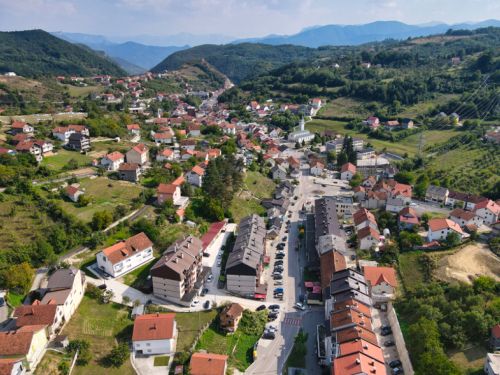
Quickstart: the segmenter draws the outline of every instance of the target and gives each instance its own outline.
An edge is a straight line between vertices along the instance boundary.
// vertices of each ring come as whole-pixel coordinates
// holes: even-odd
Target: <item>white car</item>
[[[223,255],[222,253],[219,253],[218,256],[219,259],[221,259]]]
[[[304,310],[302,311],[306,310],[306,308],[303,304],[299,303],[295,303],[295,305],[294,306],[299,309]]]
[[[196,307],[200,302],[199,300],[195,300],[191,303],[191,307]]]
[[[207,283],[210,283],[213,279],[213,275],[209,275],[207,279]]]
[[[266,327],[269,331],[270,330],[278,331],[279,330],[278,326],[274,325],[271,325]]]
[[[221,261],[218,261],[217,264],[218,267],[221,267]]]
[[[416,207],[419,205],[415,203],[410,203],[410,207]]]
[[[273,284],[276,285],[283,285],[283,281],[281,280],[277,281]]]

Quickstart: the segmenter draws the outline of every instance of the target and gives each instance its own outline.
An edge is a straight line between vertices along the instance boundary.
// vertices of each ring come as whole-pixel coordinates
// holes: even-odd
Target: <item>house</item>
[[[23,358],[19,357],[15,357],[11,358],[6,358],[0,359],[0,372],[1,374],[12,375],[25,375],[27,370],[25,365],[23,362]]]
[[[74,202],[78,202],[79,196],[84,195],[84,191],[79,189],[71,185],[66,188],[67,196]]]
[[[185,210],[184,209],[180,209],[176,211],[175,215],[179,220],[179,222],[182,222],[184,218],[185,212]]]
[[[105,100],[103,101],[110,102],[115,100],[115,96],[112,94],[105,94],[103,99]]]
[[[365,199],[366,195],[366,189],[362,186],[361,185],[356,187],[352,190],[354,191],[353,198],[354,196],[358,198],[358,201],[361,201]]]
[[[68,125],[68,128],[76,133],[81,134],[88,136],[90,136],[90,132],[88,127],[84,125]]]
[[[373,209],[380,208],[384,207],[387,203],[388,195],[388,193],[379,191],[369,191],[366,197],[366,208],[369,209]]]
[[[315,159],[311,161],[310,166],[310,174],[314,176],[319,176],[323,174],[324,166],[325,168],[324,160],[320,159]]]
[[[401,128],[404,129],[409,129],[414,127],[414,123],[413,120],[406,118],[402,120],[401,124]]]
[[[129,181],[133,182],[138,181],[141,170],[139,164],[135,163],[121,163],[118,168],[119,174],[119,178],[120,180]]]
[[[132,345],[135,356],[140,355],[152,355],[171,354],[174,349],[177,336],[177,325],[175,319],[176,313],[161,314],[157,313],[155,314],[140,315],[135,319],[132,338]]]
[[[460,118],[460,116],[456,113],[452,113],[449,117],[450,121],[452,121],[456,120],[457,124]]]
[[[152,277],[153,285],[153,294],[157,297],[170,301],[183,306],[189,306],[194,299],[200,292],[203,281],[208,273],[203,270],[202,260],[203,246],[204,242],[192,235],[188,235],[178,239],[165,251],[160,259],[151,269],[150,273]]]
[[[47,140],[37,139],[32,140],[32,141],[41,147],[42,156],[46,156],[47,154],[52,153],[53,147],[53,145],[51,141]]]
[[[500,325],[497,325],[493,327],[491,332],[489,342],[492,347],[496,350],[500,349]]]
[[[275,138],[279,137],[279,136],[282,132],[282,131],[279,127],[275,127],[274,130],[273,128],[269,134],[270,137]]]
[[[111,153],[106,155],[105,157],[101,159],[101,165],[107,167],[107,170],[115,171],[119,169],[120,164],[124,163],[125,161],[125,156],[119,152],[115,151]]]
[[[173,160],[173,156],[174,154],[172,150],[168,149],[164,149],[163,151],[159,152],[156,156],[156,160],[159,161]]]
[[[312,107],[316,109],[319,109],[320,108],[322,103],[321,99],[313,99],[312,102]]]
[[[380,118],[376,117],[370,116],[372,117],[369,117],[367,121],[367,125],[376,125],[378,126],[380,124],[379,119]]]
[[[275,161],[276,165],[278,165],[280,166],[284,169],[288,169],[289,167],[289,162],[282,158],[276,158]]]
[[[21,142],[28,142],[34,139],[33,137],[27,134],[21,133],[19,133],[12,137],[11,143],[15,146]]]
[[[359,211],[358,211],[353,214],[353,218],[356,229],[356,231],[358,231],[365,227],[369,226],[373,228],[378,230],[378,226],[374,215],[369,211],[365,208],[364,208]]]
[[[357,151],[357,159],[362,159],[360,160],[368,159],[372,157],[376,154],[374,149],[370,148],[365,148],[367,149],[362,149]]]
[[[337,214],[341,216],[341,217],[350,216],[354,211],[354,202],[352,197],[350,196],[335,196],[334,199],[335,201]]]
[[[460,65],[461,64],[461,60],[460,57],[454,57],[449,60],[448,59],[448,64],[450,64],[454,66]]]
[[[34,129],[33,125],[30,124],[30,123],[14,121],[11,125],[11,133],[14,135],[21,133],[31,135],[33,135]]]
[[[483,218],[475,213],[470,211],[466,211],[460,208],[457,208],[450,213],[450,219],[460,225],[462,228],[469,225],[475,225],[478,229],[483,223]]]
[[[127,125],[127,129],[129,135],[130,134],[140,135],[140,128],[138,124],[129,124],[131,125]]]
[[[12,366],[13,369],[21,370],[20,374],[10,372],[10,374],[20,375],[25,373],[25,371],[33,371],[42,358],[48,345],[48,341],[46,333],[46,325],[42,324],[38,325],[33,325],[25,326],[15,330],[4,331],[0,333],[0,366],[4,367],[4,363],[15,359],[16,361]],[[6,368],[10,367],[7,363]]]
[[[198,125],[189,125],[188,128],[188,132],[191,136],[195,137],[199,137],[200,135],[200,126]]]
[[[155,144],[158,146],[164,143],[167,144],[171,144],[172,142],[172,136],[170,132],[166,132],[162,133],[155,133],[153,137],[154,139]]]
[[[114,278],[119,277],[147,263],[153,259],[153,244],[149,239],[144,232],[142,232],[130,238],[118,242],[96,254],[97,264],[98,268]]]
[[[443,219],[435,219],[429,220],[428,242],[437,241],[441,239],[446,239],[447,235],[454,232],[457,233],[461,242],[464,233],[460,227],[460,225],[453,221],[449,219]]]
[[[482,201],[475,205],[473,212],[483,219],[484,224],[491,225],[497,221],[500,213],[500,208],[497,204],[490,200]]]
[[[380,236],[377,229],[376,230],[370,226],[366,226],[358,231],[358,238],[359,248],[362,250],[366,250],[380,245]]]
[[[48,280],[45,293],[39,305],[55,305],[59,306],[62,312],[62,316],[67,323],[69,321],[81,302],[85,293],[86,283],[86,278],[84,272],[74,266],[71,266],[67,269],[61,269],[54,271]]]
[[[372,267],[364,266],[364,275],[368,283],[369,288],[371,297],[374,303],[386,303],[394,297],[395,287],[396,289],[397,285],[394,269],[390,267]]]
[[[196,145],[196,141],[195,140],[188,139],[180,141],[180,147],[182,147],[185,149],[189,150],[194,151]]]
[[[372,63],[362,63],[361,66],[365,68],[370,68],[371,64]]]
[[[456,206],[462,205],[463,210],[473,210],[478,203],[483,201],[487,201],[487,198],[468,193],[462,193],[453,191],[449,191],[447,202],[449,204]]]
[[[225,375],[227,370],[227,362],[228,356],[215,354],[211,353],[200,353],[196,352],[191,356],[189,368],[190,370],[190,375]]]
[[[287,173],[285,169],[282,167],[278,165],[275,165],[272,169],[271,167],[271,171],[273,178],[273,180],[279,179],[281,180],[285,180],[286,178]]]
[[[372,188],[376,185],[376,181],[374,177],[370,175],[370,176],[362,180],[361,185],[362,186],[366,188],[372,189],[370,188]]]
[[[382,173],[382,177],[388,179],[394,179],[395,173],[396,175],[399,171],[398,168],[392,165],[388,164],[382,167],[383,172]]]
[[[345,180],[350,181],[353,177],[356,172],[356,166],[350,163],[345,163],[341,168],[341,180]]]
[[[298,180],[300,176],[300,169],[298,168],[294,168],[290,170],[290,177],[294,179]]]
[[[34,155],[38,163],[39,162],[40,163],[43,159],[42,151],[42,147],[33,140],[32,140],[28,142],[21,142],[16,145],[15,150],[18,153],[29,153]]]
[[[338,63],[334,63],[332,64],[328,67],[335,68],[340,68],[340,65]]]
[[[205,170],[199,166],[197,165],[196,165],[187,172],[186,171],[185,177],[186,181],[195,186],[200,187],[202,186],[203,179],[205,175]]]
[[[183,160],[187,160],[195,155],[193,151],[189,149],[184,149],[180,154],[180,159]]]
[[[335,272],[346,269],[346,259],[344,255],[333,249],[320,254],[320,257],[321,285],[322,289],[329,287],[330,283],[331,277]]]
[[[289,166],[289,168],[300,168],[300,164],[301,165],[298,159],[292,156],[285,160],[288,162]]]
[[[232,124],[226,124],[222,127],[222,131],[226,134],[236,134],[236,125]]]
[[[429,185],[426,191],[425,200],[427,202],[433,202],[441,204],[447,204],[448,194],[449,196],[449,191],[447,188],[438,186],[430,185]]]
[[[485,362],[483,369],[484,373],[488,375],[499,375],[500,373],[500,354],[487,353],[486,359]]]
[[[157,189],[157,203],[162,206],[167,200],[171,199],[174,203],[178,201],[181,197],[180,184],[168,184],[160,183]]]
[[[242,317],[243,313],[243,307],[237,303],[231,303],[225,307],[223,311],[219,314],[220,322],[220,327],[225,331],[232,332],[236,332],[239,322]]]
[[[69,138],[69,136],[75,131],[67,127],[62,127],[58,126],[60,127],[56,127],[52,132],[53,137],[58,139],[63,142],[68,142]]]
[[[141,166],[148,163],[149,161],[149,148],[145,145],[143,143],[139,143],[139,144],[135,146],[126,153],[126,159],[127,163],[133,163],[137,164]]]
[[[68,141],[68,147],[75,150],[82,151],[91,147],[91,144],[90,137],[83,134],[73,133],[69,136]]]
[[[398,220],[397,218],[399,228],[402,229],[411,229],[412,227],[419,226],[419,218],[417,213],[410,207],[405,207],[405,208],[400,211],[399,210],[398,216]]]
[[[393,121],[387,121],[384,126],[385,130],[391,131],[395,130],[400,127],[399,121],[395,120]]]

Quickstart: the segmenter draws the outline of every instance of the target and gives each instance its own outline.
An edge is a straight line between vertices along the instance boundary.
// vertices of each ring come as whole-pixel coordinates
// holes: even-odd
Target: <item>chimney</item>
[[[376,373],[376,367],[373,367],[373,373]]]
[[[157,324],[155,322],[154,327],[155,331],[157,328]]]
[[[157,317],[159,317],[159,313],[157,311]]]
[[[367,351],[368,349],[368,345],[366,343],[364,347]]]
[[[356,364],[360,364],[360,360],[358,359],[356,359]]]
[[[35,312],[33,308],[31,310],[31,315],[35,315]]]

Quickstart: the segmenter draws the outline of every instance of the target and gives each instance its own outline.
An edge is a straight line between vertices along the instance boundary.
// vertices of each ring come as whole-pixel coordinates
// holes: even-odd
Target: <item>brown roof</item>
[[[120,160],[118,159],[124,158],[124,155],[117,151],[115,151],[106,155],[107,158],[114,162],[115,161]]]
[[[345,325],[354,323],[358,325],[371,331],[373,331],[370,317],[365,317],[364,314],[357,313],[357,312],[349,308],[341,311],[336,311],[330,315],[330,325],[332,330],[336,328],[341,327]]]
[[[390,267],[372,267],[364,266],[364,272],[366,280],[369,281],[372,286],[378,285],[382,282],[386,282],[393,287],[396,287],[397,285],[394,269]]]
[[[367,213],[368,212],[370,212],[365,208],[362,209],[358,211],[353,214],[353,219],[355,220],[360,217]]]
[[[182,140],[181,142],[180,140],[180,145],[183,146],[192,146],[196,145],[196,141],[194,140]]]
[[[405,207],[405,208],[400,211],[399,210],[399,215],[402,216],[406,216],[410,215],[415,218],[418,218],[418,214],[410,207]]]
[[[142,154],[148,151],[149,150],[147,146],[141,143],[132,148],[132,149]]]
[[[173,153],[174,152],[169,149],[164,149],[161,153],[160,151],[160,155],[163,155],[169,157],[173,154]]]
[[[374,237],[375,239],[380,240],[379,234],[375,229],[370,226],[368,226],[363,228],[358,231],[358,237],[360,240],[370,235]]]
[[[166,194],[174,194],[178,187],[178,185],[170,184],[166,184],[162,183],[158,186],[157,191],[157,193]]]
[[[343,165],[341,169],[341,173],[345,173],[343,172],[349,171],[353,173],[356,173],[356,166],[350,163],[347,163]]]
[[[353,189],[354,193],[360,192],[360,191],[364,193],[366,192],[365,188],[364,187],[360,185],[361,186],[358,186]]]
[[[136,163],[121,163],[119,167],[119,171],[136,171],[139,165]]]
[[[49,305],[53,304],[58,305],[63,305],[66,301],[69,295],[72,291],[72,289],[68,288],[69,289],[58,290],[60,291],[49,292],[45,294],[41,302],[41,305]]]
[[[490,200],[486,200],[480,202],[475,205],[474,210],[475,211],[482,208],[486,208],[496,215],[499,215],[500,213],[500,206],[499,206],[494,202]]]
[[[397,121],[387,121],[387,124],[391,126],[399,125],[399,122]]]
[[[387,194],[386,192],[376,191],[370,191],[369,193],[368,191],[367,199],[376,198],[374,199],[381,200],[387,200]]]
[[[102,250],[102,251],[113,265],[125,259],[132,254],[134,255],[154,245],[152,243],[143,231],[141,233],[122,241],[115,244],[107,248]]]
[[[242,306],[237,303],[230,303],[230,304],[226,306],[226,308],[222,311],[220,315],[228,315],[234,318],[235,317],[239,317],[242,315],[243,311],[244,310]]]
[[[334,311],[338,311],[343,310],[347,308],[351,308],[359,312],[364,314],[366,316],[371,317],[371,311],[369,306],[365,305],[362,303],[352,299],[340,302],[335,302],[333,308],[334,306]]]
[[[77,192],[81,191],[79,189],[70,185],[66,187],[67,194],[72,195],[70,196],[74,196]]]
[[[373,185],[376,184],[376,181],[373,176],[370,175],[370,176],[364,179],[363,178],[363,182],[368,181],[372,183]]]
[[[172,137],[171,133],[167,132],[163,133],[155,133],[154,135],[154,139],[171,139]]]
[[[11,374],[15,363],[23,358],[6,358],[4,359],[0,359],[0,374],[4,374],[9,375]]]
[[[457,208],[451,212],[450,215],[464,220],[468,221],[472,219],[477,216],[479,216],[470,211],[466,211],[460,208]]]
[[[340,343],[354,340],[359,339],[363,339],[368,341],[374,344],[378,345],[377,339],[375,334],[371,331],[362,326],[353,326],[355,327],[350,327],[342,329],[336,332],[337,334],[337,342]]]
[[[215,354],[203,353],[194,353],[191,358],[190,363],[190,375],[224,375],[225,371],[226,363],[228,356]]]
[[[439,218],[440,219],[435,219],[429,220],[429,226],[432,231],[436,231],[449,228],[454,230],[461,234],[463,234],[462,230],[458,224],[449,219],[445,219]]]
[[[20,142],[24,141],[31,136],[27,135],[29,134],[19,133],[12,138],[13,141],[17,141]]]
[[[320,168],[324,168],[325,163],[324,162],[322,159],[316,159],[312,160],[310,165],[311,167],[312,168],[316,166],[319,166]]]
[[[24,306],[16,306],[14,313],[14,317],[18,317],[16,324],[17,327],[40,325],[53,325],[56,315],[57,305],[26,305]]]
[[[0,355],[5,356],[25,354],[29,353],[30,348],[34,333],[44,328],[44,325],[33,326],[23,327],[15,331],[0,332]]]
[[[57,127],[51,132],[56,133],[65,133],[67,132],[69,128],[67,127]]]
[[[360,340],[356,341],[352,341],[343,343],[340,346],[340,350],[341,356],[345,356],[351,354],[360,352],[382,363],[384,362],[384,358],[383,353],[380,347],[369,342],[364,340]]]
[[[34,141],[30,141],[26,142],[21,142],[16,145],[15,149],[18,151],[28,150],[28,151],[32,148],[35,143]]]
[[[201,176],[206,172],[200,167],[196,165],[197,166],[195,166],[189,171],[192,172],[193,172]]]
[[[85,126],[83,125],[68,125],[68,128],[74,130],[76,132],[81,132],[85,130]]]
[[[19,128],[23,129],[26,124],[26,122],[18,122],[16,121],[11,124],[11,128]]]
[[[357,227],[359,225],[366,221],[369,221],[376,225],[377,225],[374,215],[371,213],[372,212],[366,211],[360,216],[354,217],[354,222]]]
[[[131,125],[127,125],[127,130],[134,130],[132,129],[140,130],[140,128],[138,124],[129,124]]]
[[[348,355],[339,357],[334,359],[334,364],[331,368],[331,375],[346,375],[369,374],[387,375],[384,362],[374,361],[373,357],[360,352],[356,352]],[[370,64],[361,64],[368,67]]]
[[[155,314],[141,315],[136,318],[134,322],[133,334],[132,341],[162,340],[168,339],[172,339],[174,335],[174,323],[175,313],[169,313],[167,314]]]
[[[323,289],[330,286],[330,280],[333,273],[342,270],[346,269],[346,262],[345,257],[335,250],[332,250],[325,253],[320,256],[321,283]]]
[[[200,126],[198,125],[189,125],[188,128],[189,131],[198,130],[198,131],[200,130]]]

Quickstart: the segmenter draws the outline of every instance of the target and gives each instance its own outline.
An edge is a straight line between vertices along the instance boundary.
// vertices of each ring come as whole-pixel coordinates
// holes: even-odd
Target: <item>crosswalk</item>
[[[288,318],[288,317],[284,319],[283,323],[287,325],[300,326],[301,324],[301,319],[297,318]]]

